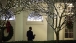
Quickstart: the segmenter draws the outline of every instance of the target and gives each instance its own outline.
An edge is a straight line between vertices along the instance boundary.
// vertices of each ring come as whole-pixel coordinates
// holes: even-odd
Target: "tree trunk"
[[[56,32],[56,43],[59,43],[59,32]]]

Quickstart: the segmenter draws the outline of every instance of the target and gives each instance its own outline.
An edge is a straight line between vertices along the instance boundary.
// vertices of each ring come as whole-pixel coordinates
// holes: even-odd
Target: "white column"
[[[23,12],[19,12],[21,13],[16,15],[15,26],[15,41],[19,41],[23,40]]]
[[[75,20],[73,27],[73,37],[75,41],[76,39],[76,22]],[[75,9],[73,10],[76,10],[76,3],[73,3]],[[76,15],[75,16],[74,20],[75,19],[76,21]],[[76,11],[75,13],[74,11],[75,14],[76,14]]]
[[[73,30],[73,37],[75,41],[76,39],[76,22],[74,22],[74,23],[73,27],[74,25]]]
[[[23,14],[23,29],[24,27],[23,32],[23,40],[26,41],[27,41],[27,37],[26,34],[29,29],[28,30],[29,25],[27,25],[27,21],[28,15],[29,15],[31,11],[27,10],[28,11],[24,11]]]
[[[47,40],[49,41],[50,40],[54,40],[54,31],[51,26],[47,23]],[[51,18],[49,17],[48,16],[49,23],[52,24],[53,23]]]

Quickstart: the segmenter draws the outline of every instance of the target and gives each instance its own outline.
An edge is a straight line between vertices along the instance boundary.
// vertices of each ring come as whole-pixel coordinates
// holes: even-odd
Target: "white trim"
[[[74,38],[64,38],[64,40],[74,40]]]

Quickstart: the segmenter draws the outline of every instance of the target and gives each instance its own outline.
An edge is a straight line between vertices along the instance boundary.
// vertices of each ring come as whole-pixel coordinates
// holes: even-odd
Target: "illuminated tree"
[[[61,30],[67,25],[65,24],[69,21],[66,19],[70,18],[74,18],[72,20],[72,24],[75,20],[74,21],[75,13],[75,9],[74,11],[75,7],[73,6],[71,7],[74,7],[70,10],[73,11],[73,15],[70,11],[70,14],[67,14],[66,11],[67,7],[72,3],[74,6],[76,1],[74,0],[66,0],[68,1],[60,0],[6,0],[6,4],[4,7],[3,5],[0,0],[0,10],[1,8],[0,13],[1,11],[0,18],[0,25],[3,26],[2,22],[1,17],[5,16],[5,21],[7,17],[8,19],[11,18],[12,15],[7,13],[9,9],[10,10],[15,9],[17,10],[14,10],[14,14],[16,14],[20,12],[20,11],[31,10],[37,12],[39,12],[46,13],[46,14],[52,21],[52,22],[51,24],[49,20],[48,22],[48,18],[47,21],[50,26],[51,26],[54,31],[56,35],[56,37],[57,43],[59,42],[59,34],[60,30]],[[68,17],[66,16],[71,15]],[[67,4],[70,3],[69,5]],[[73,8],[74,8],[74,9],[73,10]]]

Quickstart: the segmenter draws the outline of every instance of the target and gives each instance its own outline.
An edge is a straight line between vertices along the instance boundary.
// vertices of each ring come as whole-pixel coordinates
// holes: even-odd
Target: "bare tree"
[[[46,13],[46,16],[47,14],[49,18],[50,16],[50,20],[51,18],[53,23],[51,24],[50,25],[50,21],[47,20],[48,24],[51,26],[54,31],[56,35],[56,37],[57,43],[59,42],[59,34],[60,30],[62,30],[66,25],[67,21],[66,17],[68,16],[67,13],[65,13],[68,6],[67,2],[68,3],[72,3],[75,4],[73,2],[75,1],[73,0],[74,1],[69,0],[66,1],[62,0],[7,0],[6,3],[6,4],[4,7],[3,5],[0,0],[0,10],[1,8],[0,13],[1,11],[0,18],[0,25],[3,26],[1,25],[2,23],[1,17],[5,16],[5,21],[7,16],[8,19],[11,18],[12,15],[10,13],[8,16],[7,11],[13,9],[18,9],[13,11],[15,11],[14,14],[20,12],[20,11],[29,10],[35,11],[39,12]],[[74,18],[75,17],[75,13],[73,14],[70,13],[70,15],[69,13],[70,17]],[[75,12],[75,10],[73,9],[71,10]],[[73,21],[74,23],[74,20]]]
[[[53,23],[51,25],[50,21],[47,20],[49,25],[51,26],[54,31],[56,35],[56,39],[57,41],[55,42],[59,43],[59,34],[60,30],[64,29],[67,25],[68,22],[73,23],[75,22],[74,17],[75,17],[75,13],[74,14],[75,11],[75,9],[71,9],[70,11],[71,11],[69,15],[67,11],[66,12],[67,7],[71,6],[72,8],[76,8],[72,5],[69,5],[74,3],[75,5],[74,1],[69,1],[71,0],[67,1],[62,1],[58,0],[54,1],[56,0],[50,1],[51,0],[47,1],[46,2],[48,6],[48,14],[47,12],[48,16],[48,18],[49,16],[51,20],[52,18]],[[69,24],[69,28],[73,28],[73,27],[72,23],[70,26]],[[73,10],[74,12],[72,12]],[[68,4],[69,3],[71,4]],[[67,18],[67,16],[68,16],[68,17]],[[71,18],[72,18],[72,19],[71,20]],[[72,25],[72,26],[71,27],[71,25]]]

